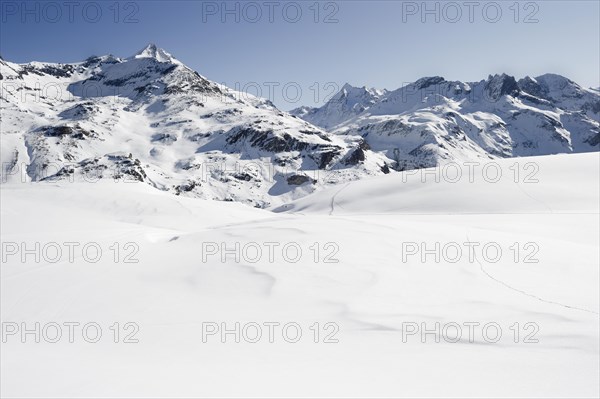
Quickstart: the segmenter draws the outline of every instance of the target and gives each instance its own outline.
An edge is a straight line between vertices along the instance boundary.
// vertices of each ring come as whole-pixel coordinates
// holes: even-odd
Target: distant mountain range
[[[394,169],[400,170],[428,167],[455,160],[470,160],[482,157],[497,158],[597,151],[600,139],[600,97],[597,91],[584,88],[561,75],[547,74],[534,78],[526,77],[518,81],[513,77],[504,74],[491,76],[486,80],[470,83],[448,81],[441,77],[424,78],[394,91],[379,91],[345,85],[342,90],[321,108],[297,108],[290,113],[338,135],[361,136],[371,149],[394,161]]]
[[[476,83],[451,82],[439,77],[425,78],[394,91],[358,88],[347,85],[321,108],[302,107],[289,113],[280,111],[269,101],[244,94],[210,81],[153,44],[127,59],[111,56],[91,57],[78,64],[35,63],[17,64],[0,59],[2,182],[66,180],[92,182],[99,178],[120,180],[133,179],[176,194],[211,199],[242,202],[258,207],[278,205],[306,195],[327,186],[400,170],[433,166],[447,162],[532,155],[598,151],[600,138],[600,93],[580,86],[563,76],[549,75],[518,80],[506,75],[497,75]]]

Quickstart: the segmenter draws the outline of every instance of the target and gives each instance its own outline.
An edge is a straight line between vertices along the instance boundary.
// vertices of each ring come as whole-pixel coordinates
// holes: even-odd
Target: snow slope
[[[595,178],[600,170],[600,153],[545,156],[468,163],[452,163],[440,167],[408,171],[398,174],[353,182],[338,188],[329,189],[276,208],[277,212],[286,212],[352,214],[400,213],[405,214],[485,214],[530,213],[541,214],[568,213],[597,214],[600,209],[600,180]]]
[[[31,323],[97,322],[105,334],[97,344],[86,343],[77,334],[74,342],[20,342],[19,336],[10,336],[1,345],[1,395],[8,397],[307,397],[598,397],[600,392],[599,353],[599,270],[598,153],[517,160],[539,163],[538,183],[503,181],[492,185],[475,177],[474,183],[414,182],[401,183],[402,173],[357,182],[293,202],[286,212],[274,213],[238,204],[177,197],[139,182],[104,180],[94,183],[7,183],[1,187],[1,240],[34,247],[35,243],[96,242],[106,252],[97,263],[89,263],[76,251],[76,260],[53,263],[18,254],[9,256],[0,268],[2,323]],[[303,333],[297,344],[284,341],[279,329],[270,344],[265,327],[258,343],[215,335],[202,342],[202,324],[207,322],[224,323],[298,323]],[[466,331],[455,344],[445,340],[455,333],[405,335],[413,326],[433,328],[436,322],[448,327],[455,323],[497,323],[503,333],[496,343],[487,342],[478,326],[471,341]],[[406,245],[423,244],[429,249],[450,243],[478,243],[474,259],[410,255]],[[206,255],[203,245],[223,242],[228,249],[267,242],[277,244],[272,262],[264,250],[261,256]],[[114,343],[110,325],[136,322],[138,343]],[[117,262],[108,248],[116,242],[137,244],[136,263]],[[503,255],[494,263],[480,250],[485,243],[496,243]],[[279,249],[292,242],[303,254],[296,261],[293,250],[286,259]],[[499,164],[506,173],[514,160],[504,160]],[[318,344],[310,327],[319,322]],[[338,342],[323,343],[330,333]],[[515,258],[514,242],[521,250]]]

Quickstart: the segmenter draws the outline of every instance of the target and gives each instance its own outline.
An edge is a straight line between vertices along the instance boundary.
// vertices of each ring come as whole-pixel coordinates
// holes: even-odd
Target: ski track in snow
[[[331,198],[331,205],[330,203],[331,208],[329,214],[329,216],[332,216],[334,212],[335,206],[335,199],[337,196],[339,194],[351,184],[351,182],[350,182],[346,184],[334,194]]]
[[[600,313],[595,311],[570,305],[565,304],[558,302],[545,299],[538,296],[515,287],[495,277],[488,272],[484,267],[475,254],[474,258],[478,264],[481,271],[490,279],[513,291],[518,293],[535,299],[542,302],[563,307],[569,309],[581,311],[593,314],[599,315]],[[466,239],[467,237],[467,242],[471,242],[471,241],[467,232]]]

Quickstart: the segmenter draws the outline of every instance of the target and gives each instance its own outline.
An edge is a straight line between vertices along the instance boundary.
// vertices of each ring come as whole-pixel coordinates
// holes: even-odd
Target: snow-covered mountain
[[[289,112],[311,123],[326,129],[331,128],[361,113],[379,101],[388,91],[364,87],[354,87],[346,83],[339,92],[330,99],[324,106],[318,108],[314,108],[303,106]]]
[[[424,78],[394,91],[375,96],[352,96],[366,100],[345,102],[338,99],[349,97],[347,86],[321,108],[292,111],[296,115],[339,135],[357,135],[364,138],[370,150],[384,154],[391,162],[394,169],[401,170],[435,166],[444,162],[509,157],[595,151],[600,147],[600,96],[597,91],[586,89],[561,75],[547,74],[535,78],[527,77],[518,81],[513,77],[503,74],[491,76],[486,80],[472,83],[448,81],[441,77]]]
[[[64,179],[96,181],[100,175],[105,178],[127,178],[146,182],[160,189],[202,198],[245,202],[261,208],[303,196],[323,186],[380,173],[386,162],[384,157],[368,151],[360,137],[332,135],[294,116],[279,110],[269,101],[237,92],[208,80],[179,61],[167,52],[151,44],[133,56],[123,59],[112,56],[92,57],[80,63],[70,64],[32,63],[18,64],[0,60],[3,181],[34,181]]]
[[[270,101],[237,92],[207,79],[185,65],[166,51],[151,44],[131,57],[95,56],[79,63],[63,64],[36,62],[17,64],[0,59],[0,101],[2,182],[71,180],[96,181],[100,178],[143,181],[159,189],[186,196],[246,203],[258,207],[278,206],[329,186],[394,171],[434,166],[445,162],[578,152],[598,151],[600,138],[600,94],[555,74],[518,80],[506,75],[497,75],[476,83],[450,82],[440,77],[424,78],[394,91],[352,87],[347,84],[323,106],[315,109],[304,107],[288,113],[279,110]]]

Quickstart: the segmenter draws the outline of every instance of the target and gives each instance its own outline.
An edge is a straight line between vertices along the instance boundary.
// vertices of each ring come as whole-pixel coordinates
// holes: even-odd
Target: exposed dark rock
[[[257,147],[263,150],[273,152],[300,151],[308,149],[310,145],[309,143],[303,142],[287,133],[283,133],[281,136],[274,133],[274,131],[269,129],[265,130],[259,130],[252,127],[246,127],[242,128],[235,128],[228,132],[229,137],[226,140],[229,145],[234,144],[244,140],[254,147]]]
[[[197,142],[205,138],[207,138],[211,136],[213,134],[209,133],[197,133],[187,137],[188,140],[195,142]],[[220,132],[215,132],[218,133]]]
[[[107,80],[103,83],[108,86],[114,86],[119,87],[124,85],[124,84],[136,79],[139,78],[147,77],[147,73],[143,71],[141,71],[134,74],[121,78],[109,80]]]
[[[96,56],[92,56],[87,58],[82,65],[84,68],[88,68],[93,66],[97,66],[101,64],[114,64],[119,63],[119,60],[114,57],[115,56],[110,55],[109,56],[104,58]]]
[[[325,141],[330,142],[331,142],[331,139],[325,134],[321,132],[312,130],[300,130],[299,132],[304,134],[315,135],[316,135]]]
[[[64,119],[82,119],[90,116],[97,111],[97,107],[91,102],[87,102],[78,104],[60,113],[58,116]]]
[[[365,151],[370,149],[370,147],[366,141],[362,140],[359,145],[355,150],[351,152],[349,156],[345,159],[344,164],[348,166],[351,165],[356,165],[361,162],[364,162],[366,157]]]
[[[244,172],[239,172],[241,173],[236,173],[232,175],[232,176],[238,180],[245,181],[250,181],[254,178],[253,176],[249,174]]]
[[[293,175],[287,178],[287,183],[290,185],[301,185],[307,182],[311,182],[313,184],[317,183],[316,182],[316,181],[305,175]]]
[[[188,181],[187,183],[176,186],[175,187],[175,194],[177,195],[181,195],[182,193],[189,192],[193,191],[196,187],[200,187],[202,185],[201,184],[194,181]]]
[[[600,143],[600,133],[598,133],[593,136],[585,141],[586,142],[591,146],[598,146]]]
[[[420,79],[415,82],[415,85],[417,89],[424,89],[433,85],[439,84],[445,82],[445,78],[438,76],[434,76],[436,77],[427,77]]]
[[[334,150],[326,151],[320,154],[319,159],[318,166],[319,164],[319,169],[325,169],[340,152],[339,149]]]
[[[152,137],[152,142],[160,142],[166,144],[171,144],[177,141],[177,137],[173,135],[164,133],[157,133],[159,134],[154,134]]]
[[[133,179],[142,182],[144,182],[147,176],[141,165],[140,159],[132,159],[127,156],[117,155],[107,155],[106,157],[116,165],[116,169],[113,175],[113,179],[121,179],[126,176],[133,177]]]
[[[503,74],[501,75],[490,76],[486,84],[485,88],[488,98],[495,101],[504,95],[508,95],[515,96],[519,94],[520,90],[518,85],[514,77]]]
[[[74,69],[74,65],[64,64],[66,65],[61,65],[58,67],[51,66],[47,65],[40,69],[40,72],[57,77],[70,77],[73,73]]]
[[[432,151],[428,149],[423,145],[414,149],[409,152],[409,155],[416,157],[423,157],[433,155]]]
[[[60,126],[47,127],[41,128],[41,129],[46,137],[55,137],[57,138],[70,137],[70,138],[82,140],[89,137],[96,137],[94,131],[88,131],[78,126],[73,127],[65,125],[58,125]]]
[[[540,98],[546,99],[547,93],[547,89],[534,80],[528,76],[518,81],[518,85],[521,90],[533,96]]]
[[[585,111],[590,111],[597,114],[600,113],[600,99],[599,101],[591,102],[589,102],[583,105],[582,109]]]
[[[545,115],[544,116],[544,121],[543,126],[550,129],[555,128],[562,128],[563,126],[561,122],[549,116]]]

